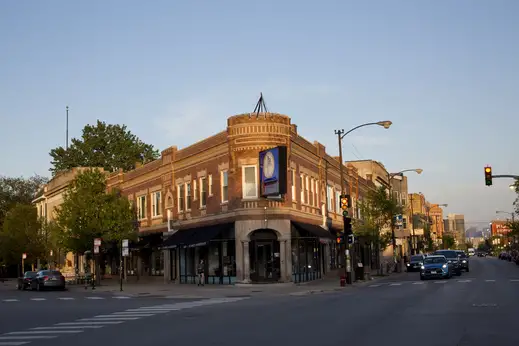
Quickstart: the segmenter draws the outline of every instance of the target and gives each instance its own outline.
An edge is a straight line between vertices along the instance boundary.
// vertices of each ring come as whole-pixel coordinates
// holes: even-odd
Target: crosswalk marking
[[[424,282],[413,282],[413,285],[420,285],[424,284]]]
[[[67,334],[80,333],[84,331],[80,330],[60,330],[62,331],[56,330],[40,330],[34,331],[36,330],[30,330],[32,331],[28,331],[12,332],[5,334],[8,335],[17,335],[36,334],[59,334],[57,333]]]
[[[436,281],[433,283],[438,284],[444,284],[448,282],[446,281]]]
[[[96,329],[101,328],[104,326],[94,325],[78,325],[76,326],[59,326],[39,327],[33,328],[30,330],[58,330],[77,329]]]
[[[125,296],[114,296],[111,298],[116,299],[130,299],[133,297]]]
[[[29,300],[34,301],[44,301],[47,299],[45,298],[32,298]]]
[[[86,297],[86,299],[95,300],[100,300],[104,299],[103,297],[93,296],[91,297]]]
[[[71,297],[60,297],[57,299],[62,300],[75,300],[75,298]]]
[[[141,317],[123,317],[112,316],[108,317],[101,317],[89,318],[79,319],[76,321],[125,321],[136,320],[140,318]]]
[[[467,283],[471,282],[471,280],[458,280],[459,283]]]
[[[58,336],[37,335],[39,336],[32,335],[28,335],[30,336],[0,336],[0,340],[21,340],[40,339],[50,339],[55,338]]]
[[[10,342],[1,342],[0,340],[0,346],[19,346],[29,343],[28,341],[22,342],[24,341],[20,342],[14,342],[16,341]]]
[[[514,282],[519,282],[519,279],[512,279],[509,281]]]
[[[75,325],[104,325],[119,324],[124,322],[122,321],[92,321],[90,322],[85,321],[81,322],[69,322],[59,323],[55,325],[61,325],[65,326],[70,325],[70,326]]]
[[[368,287],[378,287],[381,285],[379,284],[373,284]]]
[[[5,299],[1,301],[5,302],[16,302],[20,300],[17,299]]]
[[[487,280],[484,281],[486,282],[494,282],[497,280],[489,279]]]
[[[390,286],[400,286],[403,284],[399,283],[391,283]]]

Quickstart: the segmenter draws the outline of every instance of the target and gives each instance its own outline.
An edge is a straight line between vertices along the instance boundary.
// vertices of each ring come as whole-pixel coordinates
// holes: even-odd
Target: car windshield
[[[39,274],[44,276],[47,275],[47,276],[50,275],[58,276],[61,275],[61,272],[56,270],[42,270],[44,271],[40,271]]]
[[[411,261],[422,261],[423,259],[423,257],[421,256],[411,256]]]
[[[28,278],[36,276],[37,272],[28,271],[30,272],[25,272],[24,277]]]
[[[458,251],[458,255],[462,258],[466,258],[468,256],[464,253],[466,252],[461,251],[459,253]]]
[[[446,263],[446,259],[443,257],[429,257],[424,260],[424,264],[437,264]]]
[[[441,255],[446,257],[447,258],[456,258],[458,257],[456,251],[442,251],[440,252],[436,252],[435,255]]]

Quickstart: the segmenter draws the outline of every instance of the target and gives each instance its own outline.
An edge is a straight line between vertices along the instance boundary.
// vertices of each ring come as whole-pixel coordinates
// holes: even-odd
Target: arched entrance
[[[249,256],[250,270],[250,278],[252,282],[278,282],[281,276],[280,269],[280,244],[276,232],[270,229],[259,229],[250,234]]]

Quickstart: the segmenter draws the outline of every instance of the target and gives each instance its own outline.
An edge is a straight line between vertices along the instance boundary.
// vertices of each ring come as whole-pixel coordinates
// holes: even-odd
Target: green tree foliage
[[[68,149],[60,147],[51,150],[50,155],[52,159],[52,165],[51,172],[55,175],[58,171],[68,170],[74,167],[102,167],[106,170],[111,172],[120,168],[126,171],[134,169],[136,162],[147,162],[156,159],[159,155],[158,151],[153,148],[153,146],[142,142],[139,138],[130,132],[125,125],[115,125],[107,124],[98,120],[96,125],[86,125],[83,130],[81,139],[72,139],[71,144]]]
[[[455,240],[453,236],[446,234],[445,233],[442,237],[442,244],[444,249],[454,249],[455,245]]]
[[[48,180],[40,176],[36,175],[27,179],[20,177],[4,177],[0,176],[0,229],[1,227],[5,216],[9,210],[17,204],[23,204],[30,205],[36,194]]]
[[[101,238],[105,244],[123,239],[134,239],[136,235],[136,212],[130,205],[129,201],[117,191],[106,192],[105,174],[94,168],[78,174],[65,193],[63,202],[57,212],[56,222],[61,231],[57,241],[60,247],[73,252],[82,253],[93,248],[93,238]]]
[[[4,264],[15,264],[20,263],[22,254],[27,253],[27,261],[35,262],[37,258],[41,258],[46,252],[45,244],[41,230],[41,223],[37,214],[36,208],[30,205],[22,204],[16,204],[6,213],[2,229],[0,231],[0,250]]]
[[[378,187],[377,189],[369,191],[366,197],[361,201],[359,201],[359,207],[362,220],[354,220],[354,228],[356,236],[361,236],[378,245],[380,249],[386,248],[390,243],[392,239],[392,232],[381,232],[385,229],[390,230],[393,218],[397,215],[402,213],[402,208],[395,199],[388,196],[387,191],[384,187]]]
[[[515,189],[517,196],[516,200],[515,200],[514,204],[516,211],[515,209],[516,214],[518,214],[519,216],[519,180],[516,180],[514,184],[515,185]]]

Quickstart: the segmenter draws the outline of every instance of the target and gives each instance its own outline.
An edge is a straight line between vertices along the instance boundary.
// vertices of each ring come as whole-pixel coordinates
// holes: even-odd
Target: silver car
[[[40,291],[46,289],[56,289],[65,290],[65,279],[61,272],[57,270],[40,270],[36,275],[31,281],[31,289]]]

